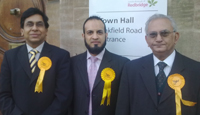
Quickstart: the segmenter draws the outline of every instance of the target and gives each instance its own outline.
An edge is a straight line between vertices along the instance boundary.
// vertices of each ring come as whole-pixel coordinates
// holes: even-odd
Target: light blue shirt
[[[39,53],[36,54],[35,59],[38,61],[39,58],[44,45],[44,41],[43,43],[38,46],[39,47],[33,48],[27,44],[26,43],[28,54],[29,60],[31,56],[31,54],[29,53],[32,49],[36,49]]]

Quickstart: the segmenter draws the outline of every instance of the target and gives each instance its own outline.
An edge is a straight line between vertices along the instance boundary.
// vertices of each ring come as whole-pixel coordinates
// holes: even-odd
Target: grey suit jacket
[[[115,113],[116,103],[118,91],[119,84],[121,76],[123,66],[128,60],[129,59],[114,54],[109,52],[106,50],[99,68],[92,91],[92,103],[93,107],[92,115],[114,115]],[[87,61],[86,56],[87,58],[87,54],[86,52],[84,53],[79,55],[72,58],[72,66],[74,85],[74,89],[73,108],[73,115],[88,115],[89,104],[90,94],[88,79],[87,68]],[[112,68],[115,72],[116,76],[111,86],[111,97],[110,106],[105,105],[107,101],[106,99],[104,105],[100,105],[101,103],[102,96],[104,84],[104,82],[101,78],[101,73],[103,69],[108,67]]]
[[[120,85],[119,93],[116,111],[116,115],[176,115],[175,95],[175,91],[169,87],[167,83],[163,90],[163,94],[162,95],[158,104],[157,97],[157,93],[156,89],[155,76],[153,60],[153,54],[151,54],[146,56],[139,59],[134,60],[126,64],[123,71],[122,79]],[[200,115],[200,63],[186,57],[177,52],[176,53],[175,59],[169,76],[176,73],[181,74],[185,79],[185,86],[181,90],[183,99],[190,101],[197,102],[196,106],[189,107],[181,104],[182,111],[182,115]]]

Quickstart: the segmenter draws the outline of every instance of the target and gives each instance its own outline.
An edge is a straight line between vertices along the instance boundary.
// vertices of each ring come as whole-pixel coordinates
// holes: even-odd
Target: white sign
[[[105,23],[107,29],[108,35],[106,48],[110,51],[117,54],[127,57],[130,59],[135,59],[143,56],[148,54],[152,52],[150,48],[148,46],[145,40],[145,23],[150,16],[156,13],[159,13],[167,15],[167,0],[90,0],[89,3],[89,14],[90,16],[95,15],[101,17]]]

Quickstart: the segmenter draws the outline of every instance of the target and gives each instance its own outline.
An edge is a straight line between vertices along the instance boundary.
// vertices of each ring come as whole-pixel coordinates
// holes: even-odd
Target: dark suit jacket
[[[4,115],[63,115],[66,111],[69,105],[72,98],[72,78],[69,73],[70,65],[70,57],[68,52],[64,50],[54,46],[50,45],[45,42],[44,46],[40,55],[40,57],[46,56],[50,58],[52,62],[51,68],[45,72],[43,83],[43,92],[41,93],[34,92],[35,87],[40,70],[37,65],[34,73],[32,75],[31,73],[27,49],[26,45],[21,46],[11,50],[7,51],[4,56],[3,62],[1,66],[0,90],[0,108],[3,114]]]
[[[93,114],[91,115],[114,115],[115,113],[116,103],[120,78],[121,78],[122,69],[124,65],[128,60],[129,59],[114,54],[109,52],[106,50],[99,68],[95,81],[92,92],[92,96]],[[87,54],[86,52],[84,53],[79,55],[72,58],[72,63],[73,69],[72,67],[73,72],[74,88],[73,111],[73,115],[88,115],[89,104],[90,94],[88,78],[87,67]],[[104,82],[101,78],[101,73],[103,69],[108,67],[112,68],[115,72],[116,76],[114,80],[111,85],[111,97],[110,106],[106,106],[107,102],[107,100],[106,99],[104,105],[99,105],[101,104]]]
[[[123,71],[122,79],[120,85],[117,106],[116,111],[116,115],[176,115],[175,95],[175,91],[169,87],[167,82],[160,99],[159,104],[157,101],[157,93],[155,80],[155,76],[153,60],[153,55],[151,54],[136,60],[131,61],[131,62],[126,64]],[[170,75],[177,73],[182,75],[185,79],[185,86],[181,89],[182,93],[182,99],[190,101],[197,102],[197,104],[191,107],[181,104],[182,111],[182,115],[200,115],[200,63],[190,59],[176,52],[175,59],[171,70]]]

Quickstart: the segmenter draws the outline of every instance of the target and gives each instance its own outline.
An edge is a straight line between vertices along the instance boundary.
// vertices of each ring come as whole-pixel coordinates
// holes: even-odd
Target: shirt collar
[[[105,52],[105,48],[96,56],[94,57],[96,57],[100,60],[102,60],[103,56]],[[87,49],[87,59],[88,59],[92,56]]]
[[[163,62],[164,62],[168,65],[166,66],[172,67],[172,65],[174,61],[176,52],[175,53],[175,49],[166,59],[162,61]],[[158,62],[161,62],[154,54],[153,56],[154,62],[154,66],[156,66]]]
[[[28,52],[28,53],[33,49],[36,49],[40,54],[42,50],[44,45],[44,41],[43,43],[38,46],[39,47],[33,48],[29,45],[27,44],[26,44]]]

